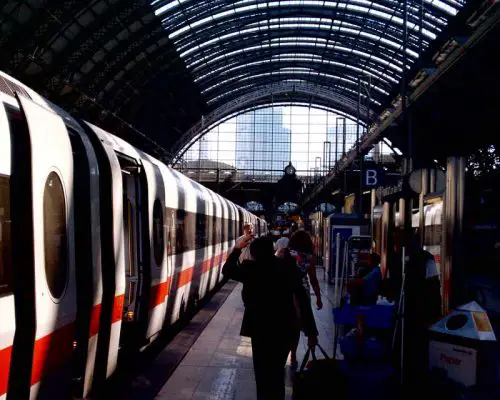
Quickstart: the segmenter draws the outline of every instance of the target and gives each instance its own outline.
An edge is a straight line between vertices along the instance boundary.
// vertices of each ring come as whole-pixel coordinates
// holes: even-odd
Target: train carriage
[[[74,119],[68,114],[7,75],[0,73],[0,231],[0,380],[0,400],[13,392],[19,397],[56,399],[87,395],[117,370],[119,350],[124,347],[143,349],[165,328],[196,309],[198,302],[222,282],[221,268],[245,222],[253,222],[258,236],[268,232],[264,221],[95,125]]]

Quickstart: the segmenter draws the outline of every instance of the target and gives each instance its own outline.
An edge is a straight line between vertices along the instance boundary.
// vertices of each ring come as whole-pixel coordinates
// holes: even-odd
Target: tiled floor
[[[239,336],[239,332],[244,309],[241,299],[241,285],[238,285],[233,291],[197,340],[181,363],[159,393],[156,398],[162,400],[208,399],[213,400],[251,400],[256,399],[255,386],[252,364],[252,357],[250,339]],[[333,328],[331,300],[333,296],[333,288],[322,281],[323,271],[319,268],[318,273],[322,290],[322,295],[324,306],[322,310],[315,310],[315,296],[312,297],[317,326],[320,334],[319,339],[320,345],[331,355],[333,351]],[[306,350],[306,339],[303,335],[298,355],[300,362]],[[287,398],[291,398],[291,376],[287,372]]]

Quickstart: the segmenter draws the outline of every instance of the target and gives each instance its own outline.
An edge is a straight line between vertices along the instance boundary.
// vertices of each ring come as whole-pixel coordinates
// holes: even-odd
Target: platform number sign
[[[385,175],[383,170],[379,169],[366,169],[364,172],[364,187],[367,188],[376,188],[380,186],[383,186],[384,182]]]

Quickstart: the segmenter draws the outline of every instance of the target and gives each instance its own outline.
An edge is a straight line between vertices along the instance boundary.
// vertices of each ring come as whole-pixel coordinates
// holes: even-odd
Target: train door
[[[165,248],[166,240],[165,197],[165,188],[163,178],[159,167],[144,160],[144,170],[147,177],[147,198],[145,202],[144,212],[147,213],[147,223],[149,235],[144,236],[149,239],[148,247],[150,256],[149,262],[145,262],[145,268],[149,268],[151,280],[149,287],[148,324],[146,338],[151,339],[160,331],[163,325],[166,311],[166,300],[168,281],[168,276],[167,260]]]
[[[100,172],[95,152],[87,135],[78,128],[69,129],[74,158],[75,182],[74,190],[75,196],[75,242],[77,305],[77,316],[74,351],[74,396],[79,397],[87,397],[94,386],[99,372],[97,366],[97,346],[100,328],[99,317],[102,309],[103,297],[103,288],[100,213],[100,193],[99,184]]]
[[[10,368],[10,364],[16,323],[15,316],[14,298],[12,284],[11,236],[11,213],[10,188],[11,180],[10,176],[11,170],[11,149],[9,124],[4,106],[0,104],[0,310],[2,321],[0,325],[0,399],[4,400],[6,396]]]
[[[176,213],[174,209],[170,208],[166,208],[166,230],[167,252],[167,273],[166,296],[165,301],[167,305],[166,310],[165,320],[167,324],[170,323],[172,314],[170,304],[170,299],[172,294],[172,290],[175,268],[175,261],[176,239],[176,227],[175,223],[176,219]]]
[[[124,240],[123,246],[125,259],[125,294],[123,311],[125,324],[120,342],[122,343],[128,339],[132,339],[133,333],[140,316],[140,309],[141,287],[143,276],[142,244],[141,191],[140,166],[133,160],[127,157],[119,155],[118,157],[121,167],[123,191],[123,218]]]
[[[11,187],[12,221],[13,263],[19,267],[15,269],[14,280],[23,284],[14,285],[16,301],[16,325],[23,328],[16,332],[11,366],[12,376],[10,382],[14,386],[11,391],[19,398],[69,398],[72,376],[71,359],[73,351],[76,311],[76,300],[74,238],[73,154],[66,126],[59,116],[24,98],[18,98],[26,124],[12,138],[12,179],[17,184]]]
[[[124,249],[122,168],[117,156],[109,139],[109,134],[98,127],[84,121],[82,125],[86,132],[95,152],[99,170],[99,197],[100,227],[102,278],[102,302],[93,315],[93,323],[98,321],[98,332],[96,362],[94,381],[97,386],[114,373],[117,367],[123,316],[123,306],[125,294],[125,262]]]

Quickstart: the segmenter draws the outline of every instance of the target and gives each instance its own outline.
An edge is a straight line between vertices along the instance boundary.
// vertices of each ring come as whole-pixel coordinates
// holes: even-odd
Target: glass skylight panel
[[[375,3],[366,1],[358,1],[352,0],[348,3],[344,2],[345,3],[326,1],[310,1],[290,0],[290,5],[319,5],[343,11],[347,10],[351,10],[374,15],[389,21],[395,21],[402,26],[402,18],[394,17],[391,13],[391,9]],[[283,7],[283,2],[272,2],[262,3],[239,7],[236,3],[233,9],[227,10],[193,22],[188,25],[192,29],[210,22],[214,22],[229,15],[244,14],[260,8],[268,8]],[[429,4],[446,9],[455,10],[439,0],[429,0]],[[184,27],[171,33],[170,36],[172,39],[185,32]],[[409,28],[414,29],[415,24],[409,23]],[[352,3],[369,5],[369,7],[360,6]],[[425,34],[428,35],[432,33],[426,30]],[[373,9],[374,6],[379,9]],[[379,10],[387,10],[385,12]]]
[[[249,81],[257,77],[284,75],[281,81],[297,75],[297,81],[310,82],[316,76],[352,86],[358,74],[369,74],[379,85],[375,91],[384,94],[393,85],[398,83],[403,69],[402,55],[403,8],[400,0],[281,0],[250,0],[222,1],[172,0],[168,1],[150,0],[157,16],[162,19],[163,25],[201,90],[205,93],[218,89],[213,94],[218,97],[209,99],[211,104],[225,96],[237,96],[238,91],[251,86]],[[420,1],[409,0],[408,45],[406,49],[408,68],[419,58],[419,51],[427,48],[464,4],[465,0],[424,0],[423,27],[420,21]],[[334,84],[336,90],[352,98],[357,97],[357,90]],[[233,86],[232,90],[220,93],[225,84]],[[336,71],[331,75],[318,70],[329,71],[328,67]],[[288,7],[295,13],[283,16]],[[315,12],[325,9],[326,13],[307,13],[308,9]],[[340,77],[332,78],[337,74],[345,74]],[[299,62],[300,66],[290,67]],[[247,22],[243,17],[250,17]]]
[[[426,3],[430,4],[437,8],[442,10],[449,14],[450,16],[454,16],[458,13],[458,9],[455,8],[439,0],[426,0]]]
[[[288,42],[281,41],[277,43],[265,44],[240,49],[230,52],[205,60],[198,59],[188,65],[188,67],[192,67],[204,61],[204,67],[226,57],[229,58],[236,55],[254,50],[258,50],[267,48],[278,47],[284,45],[288,45],[296,47],[300,46],[307,47],[313,47],[317,45],[314,43],[290,41]],[[372,59],[401,73],[403,69],[396,65],[375,55],[341,46],[328,44],[327,47],[349,54],[353,53],[364,58]],[[391,60],[395,63],[402,65],[402,62],[398,60]]]
[[[159,16],[180,5],[190,0],[174,0],[155,10],[155,16]],[[153,1],[151,5],[153,5],[159,2],[159,0],[155,0],[157,1]]]

